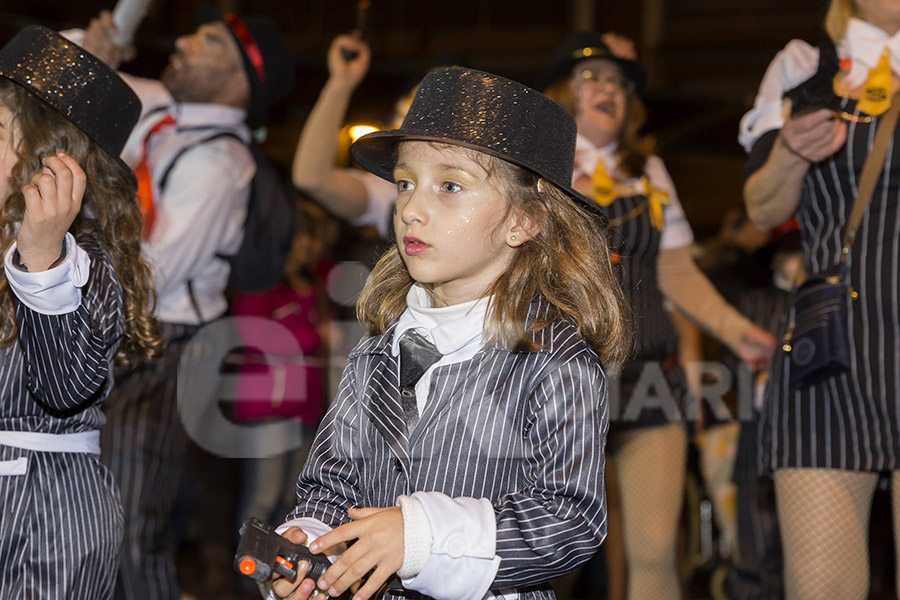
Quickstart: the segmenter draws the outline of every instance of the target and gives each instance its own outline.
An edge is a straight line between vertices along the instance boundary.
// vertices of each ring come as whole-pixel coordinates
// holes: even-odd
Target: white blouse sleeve
[[[818,69],[819,49],[801,40],[792,40],[775,57],[770,64],[762,80],[752,109],[744,115],[740,123],[738,140],[748,153],[755,142],[767,131],[781,128],[784,123],[782,107],[782,97],[784,92],[793,88],[810,78]]]
[[[656,155],[648,157],[644,171],[652,186],[667,193],[669,202],[663,208],[663,228],[660,243],[662,249],[686,246],[694,242],[693,233],[677,194],[674,184],[661,159]]]

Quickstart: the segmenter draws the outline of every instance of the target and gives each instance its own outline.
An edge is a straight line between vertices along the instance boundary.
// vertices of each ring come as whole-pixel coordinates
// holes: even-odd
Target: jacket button
[[[450,557],[456,559],[461,557],[464,555],[466,548],[466,543],[464,538],[458,534],[452,534],[446,543],[446,551]]]
[[[403,473],[402,464],[399,458],[394,458],[393,460],[393,464],[394,470],[398,473]]]

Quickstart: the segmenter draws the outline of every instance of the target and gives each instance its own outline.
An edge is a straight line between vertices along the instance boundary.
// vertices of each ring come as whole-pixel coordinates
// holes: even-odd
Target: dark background
[[[823,0],[371,0],[369,20],[374,57],[372,69],[354,97],[348,118],[352,121],[385,121],[396,98],[422,76],[427,66],[449,51],[461,53],[468,65],[532,84],[553,47],[571,31],[589,29],[618,32],[633,38],[650,76],[645,98],[651,112],[646,132],[652,135],[672,175],[695,232],[702,238],[715,232],[726,209],[740,204],[743,152],[736,140],[739,117],[749,108],[767,64],[789,39],[796,37],[816,42],[823,36],[821,24],[826,4]],[[274,108],[266,150],[278,162],[288,165],[302,124],[327,76],[324,57],[332,37],[355,26],[356,2],[349,0],[220,0],[211,2],[218,9],[243,15],[268,14],[281,25],[297,64],[297,84],[291,97]],[[122,68],[131,74],[158,76],[178,35],[194,30],[196,0],[155,0],[135,40],[139,57]],[[0,0],[0,40],[4,41],[28,23],[39,23],[56,29],[83,26],[102,9],[114,7],[115,0]]]

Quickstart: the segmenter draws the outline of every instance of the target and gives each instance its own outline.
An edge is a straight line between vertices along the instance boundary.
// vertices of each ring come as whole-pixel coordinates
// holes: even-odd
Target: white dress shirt
[[[220,256],[234,254],[240,246],[255,163],[246,145],[251,137],[245,122],[246,111],[232,107],[212,104],[175,103],[160,82],[121,74],[143,102],[144,113],[122,152],[122,158],[134,168],[141,160],[143,144],[149,130],[168,113],[176,120],[176,126],[164,128],[149,138],[148,155],[153,189],[156,220],[150,239],[143,244],[143,250],[152,270],[158,296],[156,315],[163,322],[197,324],[218,318],[228,308],[224,293],[229,274],[229,264]],[[239,138],[226,137],[207,142],[208,138],[220,132],[230,132]],[[159,189],[160,179],[174,162],[163,189]],[[201,315],[197,314],[188,289],[189,281]],[[191,148],[176,158],[184,148]]]

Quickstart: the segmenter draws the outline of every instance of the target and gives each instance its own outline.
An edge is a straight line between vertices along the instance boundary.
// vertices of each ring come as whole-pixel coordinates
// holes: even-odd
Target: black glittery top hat
[[[543,71],[535,83],[536,89],[545,90],[557,81],[570,75],[575,65],[582,60],[591,59],[607,59],[616,63],[626,78],[633,82],[637,93],[642,91],[646,81],[646,75],[642,66],[637,61],[616,57],[602,38],[602,34],[594,32],[580,32],[571,35],[560,43],[553,51]]]
[[[137,96],[116,72],[90,53],[51,30],[37,25],[31,25],[19,32],[0,50],[0,75],[14,82],[60,113],[85,133],[107,153],[118,161],[129,174],[133,171],[118,157],[140,115],[141,104]]]
[[[359,138],[351,147],[351,155],[362,167],[391,182],[395,159],[394,145],[401,140],[421,140],[441,142],[470,148],[493,155],[529,170],[560,188],[567,194],[592,209],[597,210],[597,204],[571,188],[575,151],[576,123],[565,109],[539,92],[519,83],[493,74],[465,68],[454,67],[434,70],[424,77],[400,129],[374,132]]]
[[[293,61],[283,37],[274,21],[270,18],[261,16],[242,19],[232,14],[221,15],[209,5],[200,5],[197,9],[198,18],[201,23],[223,21],[238,46],[250,84],[251,94],[247,121],[254,128],[264,124],[267,109],[270,104],[286,96],[291,90],[294,80],[294,68]]]

